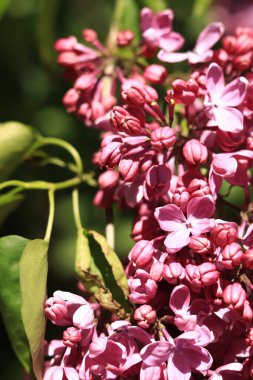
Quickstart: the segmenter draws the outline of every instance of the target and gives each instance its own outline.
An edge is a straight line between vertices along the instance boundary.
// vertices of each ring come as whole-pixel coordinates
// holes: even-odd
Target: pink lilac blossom
[[[101,136],[100,151],[94,154],[93,162],[101,170],[94,202],[96,206],[107,209],[117,204],[122,210],[131,209],[135,212],[131,234],[135,244],[129,252],[125,270],[129,287],[128,299],[132,309],[124,320],[93,303],[95,299],[88,295],[89,302],[82,297],[66,292],[57,292],[46,301],[45,314],[54,325],[66,326],[61,341],[49,343],[45,353],[47,357],[44,380],[90,379],[192,380],[206,378],[210,380],[246,380],[253,376],[253,304],[252,300],[253,280],[253,212],[251,197],[252,192],[253,142],[252,124],[253,120],[253,30],[246,28],[237,28],[233,34],[222,37],[225,29],[220,21],[210,24],[201,32],[192,51],[184,53],[176,52],[184,43],[183,37],[172,29],[174,15],[172,9],[154,13],[148,8],[144,8],[140,15],[141,42],[135,44],[132,30],[120,31],[115,38],[119,51],[113,55],[99,40],[95,31],[86,28],[83,33],[84,41],[92,44],[91,48],[78,42],[74,36],[58,40],[55,47],[59,54],[58,61],[73,84],[63,99],[68,112],[73,112],[90,127],[94,125],[106,131]],[[174,76],[170,66],[165,68],[163,62],[188,61],[190,74]],[[132,65],[125,61],[124,48],[132,52]],[[243,196],[240,203],[234,201],[233,191],[241,191]],[[114,64],[113,73],[107,65],[108,60]],[[110,81],[105,95],[104,79]],[[162,96],[158,94],[156,85],[160,86]],[[116,102],[117,92],[121,98]],[[156,53],[161,62],[155,60]],[[214,47],[220,41],[220,47]]]

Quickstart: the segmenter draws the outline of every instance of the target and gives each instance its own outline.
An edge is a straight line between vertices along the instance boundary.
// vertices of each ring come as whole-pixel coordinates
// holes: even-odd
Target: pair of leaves
[[[43,376],[43,348],[45,327],[44,304],[46,293],[46,282],[48,265],[47,260],[48,243],[40,239],[30,240],[17,236],[7,236],[0,239],[0,275],[2,280],[0,286],[0,307],[6,329],[14,350],[22,365],[28,373],[34,373],[37,379],[41,380]]]
[[[121,261],[102,235],[94,231],[83,230],[78,233],[75,269],[78,276],[87,290],[93,293],[98,302],[105,308],[113,312],[115,312],[121,317],[126,317],[130,311],[130,307],[127,300],[128,292],[128,285],[126,276]]]

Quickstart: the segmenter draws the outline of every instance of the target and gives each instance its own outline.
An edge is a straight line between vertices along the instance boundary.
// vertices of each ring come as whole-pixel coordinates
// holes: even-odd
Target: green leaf
[[[23,194],[18,194],[16,193],[16,189],[14,190],[12,190],[4,194],[0,195],[0,226],[1,226],[10,213],[17,207],[24,198]]]
[[[18,166],[24,161],[31,151],[33,145],[36,140],[37,134],[32,128],[20,123],[16,122],[9,122],[0,124],[0,180],[6,179],[13,171]]]
[[[85,287],[92,293],[93,293],[98,302],[105,308],[111,311],[116,312],[122,317],[125,317],[130,311],[130,307],[127,300],[128,292],[128,285],[126,276],[122,265],[117,255],[109,245],[104,237],[95,231],[88,231],[84,230],[84,233],[79,232],[77,242],[77,249],[75,267],[76,272]]]
[[[0,16],[1,18],[8,9],[12,1],[13,0],[0,0]]]
[[[22,301],[21,308],[21,313],[25,330],[30,347],[33,363],[33,369],[37,380],[41,380],[43,376],[43,354],[44,338],[46,322],[44,312],[44,304],[46,297],[46,285],[48,266],[47,251],[48,253],[48,244],[45,240],[37,239],[36,240],[30,241],[25,248],[20,261],[20,274],[21,296]]]
[[[21,255],[29,240],[19,236],[8,236],[0,238],[0,276],[1,280],[0,285],[0,306],[2,317],[13,348],[22,365],[29,374],[30,371],[31,355],[21,316],[21,297],[19,275],[19,266]]]

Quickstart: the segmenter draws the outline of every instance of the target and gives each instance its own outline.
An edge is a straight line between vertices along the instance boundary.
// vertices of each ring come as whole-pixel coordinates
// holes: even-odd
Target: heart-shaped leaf
[[[1,280],[0,285],[0,306],[2,317],[13,348],[22,365],[28,373],[30,372],[31,358],[29,346],[23,324],[21,314],[21,298],[19,272],[20,259],[24,249],[29,242],[29,240],[19,236],[8,236],[0,238],[0,276]]]
[[[44,311],[44,304],[46,296],[46,285],[48,266],[48,260],[47,256],[48,248],[48,244],[45,240],[37,239],[28,243],[25,248],[20,261],[20,274],[21,296],[22,301],[21,308],[21,313],[24,326],[30,347],[33,363],[33,370],[37,380],[41,380],[43,376],[43,358],[44,338],[46,322]]]
[[[130,312],[130,307],[127,300],[128,292],[128,284],[124,269],[118,257],[102,235],[94,231],[88,231],[84,230],[84,233],[80,232],[79,233],[77,241],[77,249],[75,267],[76,272],[83,284],[95,297],[102,306],[111,311],[116,312],[121,316],[124,317]]]
[[[16,122],[7,122],[0,125],[0,180],[6,179],[12,172],[16,167],[22,163],[32,150],[34,144],[37,138],[38,134],[32,128],[20,123]]]

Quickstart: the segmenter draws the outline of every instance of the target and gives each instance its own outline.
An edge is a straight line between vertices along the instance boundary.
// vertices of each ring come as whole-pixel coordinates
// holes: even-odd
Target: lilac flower
[[[197,331],[189,331],[182,334],[173,340],[166,331],[167,340],[151,343],[147,345],[141,350],[141,354],[143,361],[143,368],[140,378],[141,380],[146,379],[145,374],[149,367],[157,367],[161,365],[165,362],[167,362],[168,379],[173,380],[190,380],[192,370],[197,371],[202,373],[210,368],[212,364],[212,358],[210,354],[203,346],[207,344],[205,337],[202,343],[201,338],[201,332]],[[154,379],[158,379],[158,377]]]
[[[192,304],[190,306],[190,292],[188,288],[184,285],[179,285],[174,288],[171,294],[169,305],[172,310],[175,314],[174,323],[178,328],[180,330],[186,331],[195,330],[196,326],[197,326],[197,322],[200,322],[200,318],[205,316],[209,313],[210,309],[209,305],[205,300],[201,299],[197,299],[193,300]]]
[[[74,368],[68,367],[53,366],[47,369],[45,374],[43,380],[79,380],[79,376],[77,371]]]
[[[173,250],[173,252],[178,251],[189,243],[191,234],[198,236],[205,232],[209,232],[214,226],[214,220],[210,219],[214,212],[215,208],[214,203],[210,196],[198,197],[194,198],[188,203],[187,210],[187,219],[178,206],[171,204],[155,209],[155,216],[162,230],[170,232],[165,239],[164,243],[168,251]]]
[[[183,53],[169,53],[166,49],[162,50],[158,53],[158,57],[161,61],[170,62],[180,62],[186,60],[191,64],[195,64],[203,62],[209,62],[213,55],[213,51],[211,49],[221,37],[224,32],[224,25],[219,22],[215,22],[208,25],[200,34],[192,51],[190,51]]]
[[[172,23],[174,15],[172,10],[169,9],[155,14],[148,8],[143,8],[141,12],[141,24],[142,36],[146,44],[151,47],[159,47],[168,51],[172,51],[177,50],[181,48],[184,42],[183,37],[179,34],[172,31]]]
[[[213,118],[219,129],[229,132],[240,132],[243,128],[243,114],[238,109],[234,108],[242,103],[246,94],[248,84],[248,80],[243,77],[240,77],[235,79],[227,85],[225,85],[223,70],[217,63],[211,63],[208,69],[206,77],[206,84],[208,95],[205,100],[205,106],[210,107]]]

